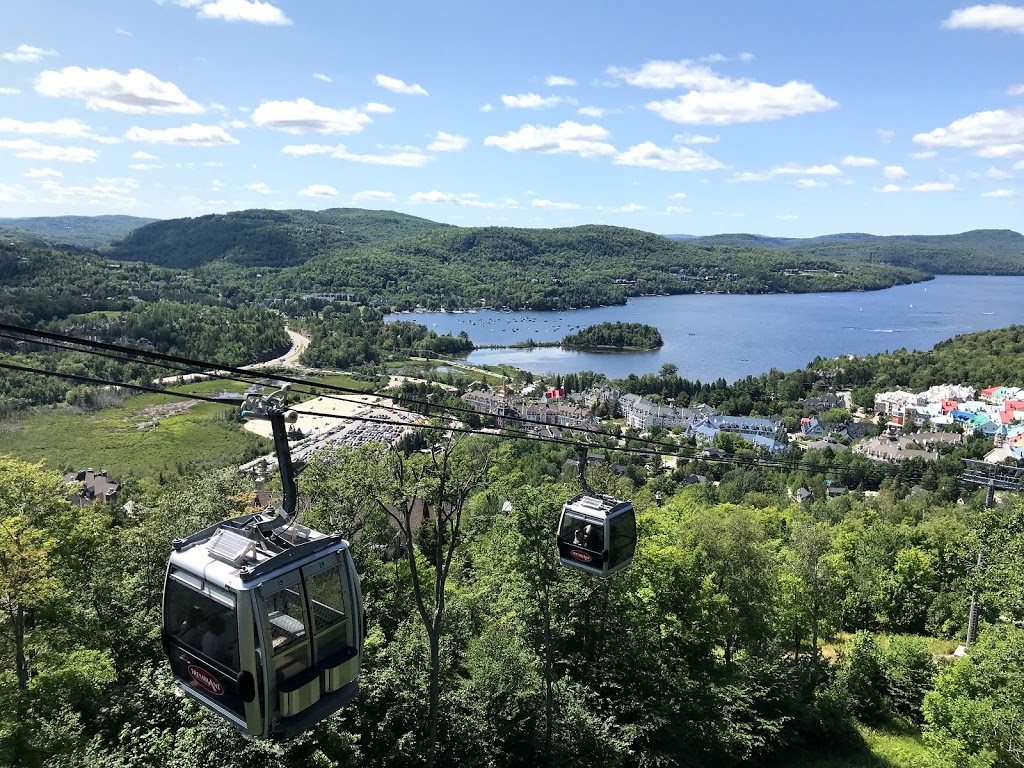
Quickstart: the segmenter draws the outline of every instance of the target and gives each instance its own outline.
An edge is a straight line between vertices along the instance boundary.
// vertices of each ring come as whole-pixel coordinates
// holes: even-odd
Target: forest
[[[653,350],[662,347],[664,342],[660,333],[656,327],[639,323],[606,322],[587,327],[576,333],[566,335],[561,341],[562,346],[571,348],[586,349]]]
[[[727,234],[696,238],[693,242],[748,247],[769,247],[804,256],[813,256],[842,262],[849,261],[882,264],[918,269],[937,274],[996,274],[1019,275],[1024,273],[1024,235],[1011,230],[975,230],[953,235],[929,235],[880,236],[858,233],[830,235],[811,238],[785,238],[738,234]]]
[[[72,246],[94,249],[103,246],[137,228],[156,221],[158,219],[121,215],[76,216],[75,215],[19,218],[0,218],[0,238],[32,241],[55,246]]]
[[[976,496],[959,505],[931,493],[909,495],[910,476],[888,481],[876,497],[855,493],[796,504],[785,491],[799,476],[740,466],[728,471],[719,487],[704,483],[683,490],[667,476],[616,477],[604,466],[589,470],[590,485],[635,503],[640,538],[634,565],[606,584],[558,565],[553,537],[560,508],[575,486],[567,448],[489,436],[439,447],[451,453],[446,484],[429,451],[405,454],[374,445],[319,454],[302,474],[303,522],[352,539],[369,621],[358,699],[311,732],[283,745],[249,741],[189,700],[176,698],[159,642],[161,585],[170,539],[253,507],[251,482],[231,469],[172,479],[165,486],[128,480],[116,506],[71,507],[58,474],[9,458],[0,458],[0,521],[9,535],[0,539],[0,591],[5,617],[0,629],[0,763],[13,766],[228,766],[489,765],[737,766],[881,764],[868,746],[882,734],[899,748],[900,766],[1006,766],[1014,763],[1024,709],[1020,701],[1024,570],[1024,506],[1015,498],[987,511]],[[400,507],[419,498],[437,511],[404,543],[380,505]],[[981,641],[962,659],[949,656],[962,640],[971,590],[981,594]]]
[[[384,323],[382,311],[350,305],[339,305],[326,307],[320,315],[306,320],[304,327],[310,338],[310,344],[303,353],[302,360],[308,366],[341,369],[355,369],[380,363],[390,358],[466,354],[475,348],[465,332],[458,336],[440,335],[417,323],[403,321]]]

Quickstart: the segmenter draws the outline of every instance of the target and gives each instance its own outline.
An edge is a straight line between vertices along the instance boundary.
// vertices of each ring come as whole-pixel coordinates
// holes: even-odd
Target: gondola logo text
[[[579,561],[584,563],[588,563],[593,560],[593,556],[585,552],[577,550],[570,550],[570,556]]]
[[[222,695],[224,689],[220,682],[210,673],[206,670],[194,665],[189,665],[188,670],[189,674],[196,683],[206,690],[214,695],[218,696]]]

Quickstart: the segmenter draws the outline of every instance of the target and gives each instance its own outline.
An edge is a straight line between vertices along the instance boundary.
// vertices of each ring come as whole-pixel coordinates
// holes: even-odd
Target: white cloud
[[[687,194],[682,192],[678,192],[670,195],[669,196],[670,199],[679,200],[687,199]]]
[[[793,185],[798,188],[805,189],[809,189],[822,188],[827,186],[826,183],[817,179],[807,178],[802,178],[793,182]]]
[[[24,122],[8,118],[0,118],[0,133],[19,133],[23,134],[95,139],[100,138],[94,135],[88,125],[76,119],[60,119],[50,122]]]
[[[850,155],[843,158],[841,162],[842,165],[853,167],[868,167],[878,165],[878,160],[872,157],[854,156]]]
[[[158,160],[158,157],[149,153],[142,151],[136,151],[131,155],[131,159],[143,161],[144,160]]]
[[[442,131],[438,131],[434,140],[426,149],[437,152],[454,152],[459,151],[466,147],[469,142],[467,137],[446,133]]]
[[[1011,96],[1015,96],[1024,95],[1024,84],[1016,84],[1008,87],[1007,91],[1007,95]]]
[[[365,112],[370,113],[389,114],[394,112],[395,110],[389,105],[377,102],[369,102],[363,108]]]
[[[133,37],[133,33],[120,27],[114,27],[114,33],[120,35],[129,37]]]
[[[1017,162],[1012,166],[1013,170],[1024,170],[1024,160],[1022,160]]]
[[[619,208],[610,209],[612,213],[620,213],[629,214],[642,212],[647,210],[647,207],[643,205],[635,203],[630,203]]]
[[[743,62],[748,62],[753,60],[756,58],[754,54],[749,52],[742,52],[738,54],[739,60]]]
[[[920,160],[930,159],[937,156],[937,151],[933,150],[928,150],[924,151],[911,153],[909,155],[911,159]]]
[[[612,111],[607,109],[593,106],[586,106],[578,109],[577,114],[595,118],[600,118]]]
[[[36,92],[48,96],[78,99],[84,101],[87,108],[94,110],[107,109],[119,112],[136,114],[147,113],[198,113],[204,111],[202,106],[190,99],[173,83],[162,81],[144,70],[132,69],[126,75],[107,69],[84,69],[80,67],[67,67],[59,71],[45,71],[36,79]]]
[[[1015,155],[1024,154],[1024,143],[1009,144],[999,145],[978,150],[977,155],[981,157],[990,158],[999,158],[1010,157]]]
[[[687,133],[685,134],[679,134],[673,137],[673,141],[684,144],[691,145],[719,143],[721,137]]]
[[[910,189],[917,192],[947,192],[955,190],[955,185],[950,182],[931,182],[914,186]]]
[[[713,63],[719,63],[723,62],[728,61],[728,57],[718,52],[712,54],[700,57],[700,62]]]
[[[533,199],[530,206],[563,210],[572,210],[579,209],[581,206],[575,203],[565,202],[555,202],[544,199]]]
[[[218,19],[230,22],[240,21],[268,25],[289,25],[293,22],[278,8],[270,3],[257,0],[217,0],[202,4],[197,15],[201,18]]]
[[[565,86],[575,86],[577,82],[573,79],[568,77],[556,75],[549,75],[546,79],[546,85],[550,87]]]
[[[320,198],[327,197],[334,197],[338,196],[337,190],[332,186],[320,184],[312,184],[298,191],[300,197]]]
[[[582,125],[573,121],[564,121],[556,127],[525,125],[517,131],[512,131],[503,136],[487,136],[484,141],[485,146],[494,146],[509,152],[524,151],[537,151],[547,154],[576,153],[586,158],[616,155],[615,147],[602,140],[608,138],[609,134],[604,128],[595,124]]]
[[[901,192],[901,186],[894,184],[887,184],[880,188],[876,188],[877,192],[878,191],[889,193]]]
[[[990,167],[985,173],[985,177],[996,180],[1004,180],[1013,178],[1013,174],[1005,170],[993,167]]]
[[[543,97],[535,93],[527,93],[529,94],[509,95],[501,95],[501,101],[506,107],[515,108],[535,109],[555,106],[566,101],[561,96],[551,96]]]
[[[692,212],[691,208],[675,206],[667,206],[664,211],[665,214],[674,215],[683,215],[688,214]]]
[[[407,84],[402,80],[381,74],[376,74],[376,84],[395,93],[407,95],[428,95],[427,91],[421,86],[417,84]]]
[[[16,51],[0,53],[0,59],[10,62],[37,62],[44,57],[58,56],[55,50],[41,48],[24,44],[17,46]]]
[[[908,178],[909,174],[903,166],[892,165],[884,167],[884,178],[896,180]]]
[[[15,88],[11,87],[0,87],[0,95],[18,95],[21,93],[20,89]]]
[[[885,144],[891,143],[895,136],[895,131],[888,129],[877,129],[876,133],[880,141]]]
[[[0,140],[0,149],[9,149],[15,151],[16,157],[49,161],[84,162],[94,162],[99,154],[93,150],[81,147],[66,147],[43,144],[33,139]]]
[[[345,145],[329,145],[307,144],[305,145],[287,145],[282,150],[285,154],[300,157],[322,154],[329,155],[333,158],[374,165],[379,165],[405,167],[421,167],[433,160],[431,156],[418,151],[399,151],[386,155],[355,154],[348,151]]]
[[[33,179],[44,178],[60,178],[64,176],[60,171],[50,168],[44,168],[40,169],[30,169],[23,175],[27,178]]]
[[[812,166],[802,166],[792,163],[786,165],[774,168],[769,172],[773,175],[832,176],[838,176],[842,175],[842,171],[835,165],[831,164]]]
[[[462,206],[482,208],[492,208],[499,207],[499,204],[481,200],[479,195],[475,193],[465,193],[459,194],[442,192],[437,190],[427,192],[418,192],[410,195],[409,200],[415,203],[450,203]]]
[[[947,19],[943,22],[943,26],[952,29],[967,29],[1004,30],[1024,34],[1024,7],[1019,7],[1002,4],[989,4],[987,5],[976,5],[953,11]]]
[[[262,194],[270,194],[271,190],[267,184],[262,182],[258,182],[245,185],[245,188],[256,192]]]
[[[353,194],[351,198],[353,202],[384,201],[392,201],[396,198],[393,192],[373,190],[366,190]]]
[[[736,182],[758,182],[767,181],[772,178],[771,174],[762,172],[738,172],[733,174],[730,180]]]
[[[20,199],[24,199],[23,187],[20,185],[13,185],[1,182],[0,183],[0,202],[15,202]]]
[[[47,196],[41,202],[72,206],[86,204],[123,209],[136,207],[138,202],[133,195],[133,189],[138,185],[132,179],[100,178],[95,185],[79,185],[67,186],[55,181],[40,181],[41,192]]]
[[[488,103],[486,104],[485,104],[480,107],[480,111],[487,113],[493,111],[494,108],[492,104]]]
[[[132,163],[128,165],[128,168],[134,170],[143,171],[157,169],[164,167],[158,164],[146,163]]]
[[[914,135],[913,142],[929,147],[944,147],[974,149],[978,155],[985,157],[1001,157],[1024,152],[1024,109],[1019,108],[1014,110],[994,110],[975,113],[954,121],[945,128],[937,128],[929,132]]]
[[[311,76],[315,79],[327,83],[333,82],[332,78],[328,75],[323,73],[315,73]]]
[[[701,152],[684,147],[677,149],[662,148],[649,141],[634,146],[615,157],[615,164],[645,167],[666,171],[706,171],[723,169],[724,165],[717,160]]]
[[[1005,198],[1014,197],[1019,194],[1016,190],[1010,189],[998,189],[983,193],[982,193],[981,197],[994,198]]]
[[[301,98],[294,101],[270,101],[261,103],[252,113],[252,120],[257,126],[272,128],[295,134],[310,132],[326,134],[348,134],[360,132],[368,124],[373,121],[370,117],[356,109],[336,109],[320,106],[305,98]]]
[[[824,96],[808,83],[793,81],[777,86],[746,79],[735,79],[715,73],[712,69],[689,60],[676,61],[649,61],[639,71],[610,67],[609,73],[634,86],[650,88],[686,87],[690,92],[675,99],[650,102],[644,106],[667,120],[680,123],[722,125],[772,120],[835,108],[838,103]]]
[[[240,143],[220,126],[212,126],[193,123],[187,126],[164,129],[148,129],[135,126],[130,128],[125,134],[125,138],[130,141],[171,144],[185,146],[205,147],[235,144]]]

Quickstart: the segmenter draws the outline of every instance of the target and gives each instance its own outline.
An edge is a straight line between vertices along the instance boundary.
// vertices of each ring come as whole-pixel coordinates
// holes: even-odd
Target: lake
[[[462,314],[434,312],[391,315],[388,320],[413,320],[441,334],[466,332],[477,345],[512,344],[526,340],[555,341],[583,327],[607,321],[638,322],[658,327],[666,343],[659,351],[634,353],[600,353],[569,351],[556,348],[476,350],[467,359],[472,364],[508,364],[538,373],[594,370],[614,379],[658,371],[663,362],[675,363],[681,376],[705,381],[723,378],[729,381],[775,368],[787,371],[804,367],[817,356],[831,357],[843,354],[869,354],[898,349],[927,349],[954,335],[1024,323],[1024,277],[946,275],[924,283],[869,292],[768,295],[689,295],[634,298],[624,305],[557,312],[520,312],[480,311]]]

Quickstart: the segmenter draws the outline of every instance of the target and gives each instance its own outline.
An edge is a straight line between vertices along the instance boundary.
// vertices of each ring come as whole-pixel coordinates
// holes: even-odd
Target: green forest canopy
[[[662,347],[664,343],[662,336],[656,327],[639,323],[605,322],[587,327],[576,333],[566,335],[561,342],[562,346],[574,348],[602,348],[652,350]]]

